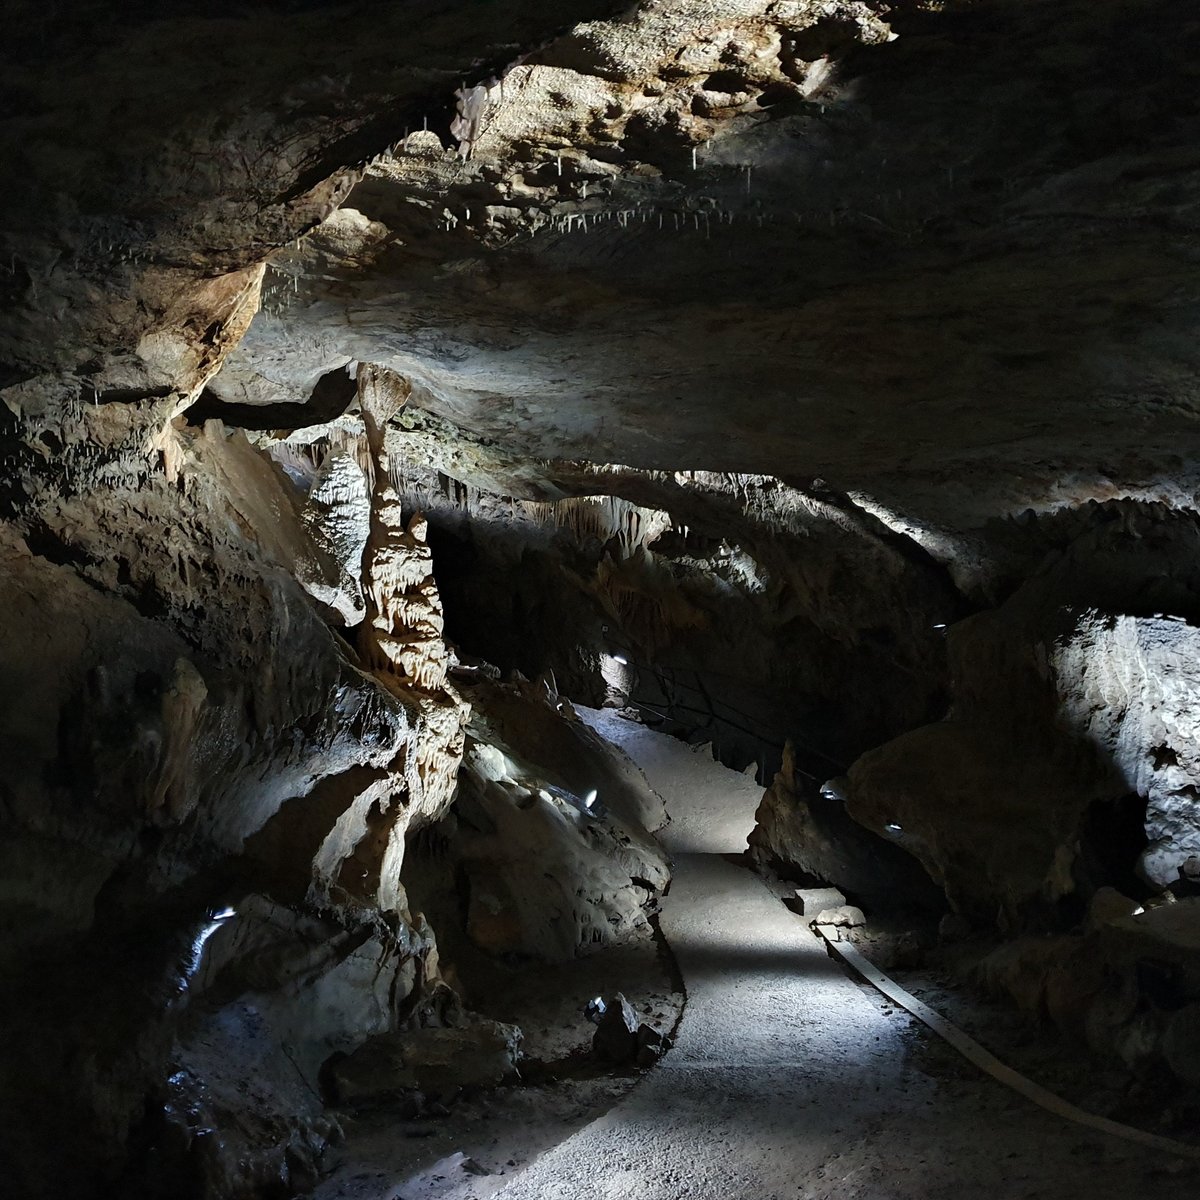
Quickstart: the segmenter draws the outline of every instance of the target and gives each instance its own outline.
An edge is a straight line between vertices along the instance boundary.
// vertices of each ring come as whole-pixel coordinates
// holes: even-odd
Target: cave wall
[[[346,569],[312,533],[313,516],[284,475],[243,437],[212,422],[200,431],[172,423],[173,405],[76,404],[47,421],[10,419],[6,430],[11,518],[5,526],[5,597],[12,620],[1,652],[10,705],[4,715],[4,1009],[13,1035],[4,1075],[5,1126],[27,1194],[53,1194],[77,1177],[112,1183],[138,1141],[149,1096],[171,1091],[176,1155],[216,1195],[288,1179],[288,1144],[300,1177],[329,1134],[319,1101],[296,1102],[264,1081],[294,1077],[279,1048],[290,1038],[259,1036],[261,1122],[244,1139],[254,1151],[240,1176],[238,1139],[215,1149],[196,1132],[246,1102],[195,1068],[195,1030],[262,992],[284,1027],[306,1026],[304,1075],[314,1084],[319,1053],[394,1024],[424,969],[433,941],[413,921],[386,859],[397,854],[410,818],[445,807],[458,759],[437,732],[446,703],[411,686],[383,686],[335,631],[342,616],[304,589],[328,596],[343,583]],[[277,972],[216,999],[194,983],[229,927],[241,954],[275,955]],[[338,997],[302,1019],[312,986]],[[49,1148],[64,1120],[76,1131],[63,1154]],[[253,1064],[223,1070],[244,1080]],[[348,879],[350,858],[368,868]]]
[[[946,721],[917,729],[859,759],[850,770],[846,792],[848,809],[862,824],[893,837],[918,857],[944,885],[952,902],[977,917],[1019,927],[1024,917],[1045,920],[1056,904],[1065,903],[1062,919],[1077,918],[1096,887],[1110,885],[1142,895],[1179,883],[1183,864],[1196,852],[1196,733],[1193,722],[1197,526],[1194,514],[1127,502],[1093,506],[1088,523],[1038,567],[1000,606],[970,617],[948,630],[952,705]]]
[[[1109,885],[1140,897],[1174,884],[1196,849],[1194,738],[1188,712],[1195,599],[1195,516],[1168,505],[1113,501],[993,523],[976,541],[969,572],[954,576],[932,556],[829,494],[716,476],[673,479],[619,468],[596,476],[548,465],[544,471],[577,496],[531,501],[496,495],[409,459],[402,468],[409,503],[426,506],[446,553],[451,635],[514,668],[554,672],[560,686],[585,697],[598,691],[685,736],[709,738],[739,767],[756,760],[770,786],[751,843],[757,861],[799,879],[832,881],[873,902],[937,910],[937,893],[977,925],[1008,930],[1069,928],[1081,919],[1095,890]],[[494,480],[502,468],[477,446],[463,475]],[[505,621],[489,621],[484,608],[508,597]],[[396,438],[412,455],[422,443],[419,433]],[[740,738],[742,725],[753,725],[758,738]]]
[[[5,427],[9,483],[3,588],[12,620],[0,654],[0,679],[27,702],[6,709],[0,737],[9,765],[3,782],[2,1007],[16,1040],[5,1065],[0,1096],[22,1195],[58,1195],[65,1186],[169,1196],[186,1180],[197,1196],[246,1196],[307,1187],[340,1126],[327,1107],[326,1064],[375,1035],[449,1019],[434,925],[411,905],[401,878],[407,852],[420,830],[452,823],[461,755],[519,747],[512,778],[478,780],[476,804],[499,803],[486,836],[458,840],[475,873],[473,930],[481,928],[481,896],[505,877],[519,934],[481,947],[492,955],[584,953],[637,932],[670,876],[644,825],[661,822],[661,806],[634,770],[608,764],[602,744],[561,705],[555,692],[529,703],[491,693],[468,738],[471,703],[454,680],[425,518],[405,510],[396,491],[383,429],[407,399],[406,382],[383,369],[358,369],[353,436],[280,461],[217,419],[188,425],[172,400],[138,404],[77,403],[49,416],[11,415]],[[608,795],[578,831],[540,795],[544,786],[584,788],[578,771],[590,761]],[[550,895],[527,890],[529,861],[542,861]],[[75,1130],[68,1150],[46,1165],[63,1119]]]
[[[962,610],[963,600],[939,563],[825,484],[804,489],[767,477],[698,472],[667,474],[557,462],[543,465],[539,499],[526,499],[530,489],[489,446],[474,446],[467,461],[447,461],[471,444],[460,438],[453,453],[436,449],[419,414],[395,432],[395,463],[409,507],[427,512],[438,553],[451,637],[465,650],[530,675],[552,670],[562,691],[582,701],[632,701],[646,720],[714,743],[716,753],[740,769],[753,762],[764,780],[778,768],[787,739],[794,739],[802,767],[818,780],[840,773],[863,749],[942,713],[945,664],[941,626]]]

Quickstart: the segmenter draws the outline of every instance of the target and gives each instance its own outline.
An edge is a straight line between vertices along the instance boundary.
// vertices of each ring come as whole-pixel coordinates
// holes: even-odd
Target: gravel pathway
[[[674,881],[662,909],[662,930],[675,952],[689,996],[676,1047],[626,1100],[549,1152],[495,1194],[509,1200],[619,1200],[818,1200],[931,1200],[954,1197],[1126,1200],[1179,1184],[1171,1178],[1183,1166],[1056,1121],[929,1044],[910,1019],[849,978],[805,927],[753,873],[721,855],[743,850],[759,788],[687,747],[606,714],[585,714],[605,735],[620,742],[666,799],[672,822],[665,839],[677,855]]]

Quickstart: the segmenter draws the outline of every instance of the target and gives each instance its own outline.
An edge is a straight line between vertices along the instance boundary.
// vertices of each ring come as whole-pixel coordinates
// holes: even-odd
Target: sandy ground
[[[321,1190],[319,1196],[497,1198],[508,1200],[731,1200],[930,1200],[982,1196],[990,1200],[1127,1200],[1180,1186],[1179,1172],[1195,1168],[1056,1120],[977,1072],[875,992],[846,974],[773,890],[739,861],[760,789],[690,748],[607,714],[586,714],[606,735],[620,742],[666,799],[672,820],[663,838],[676,856],[676,873],[661,915],[661,930],[674,952],[688,995],[674,1050],[638,1083],[608,1078],[609,1109],[586,1081],[557,1085],[558,1113],[531,1089],[509,1089],[479,1102],[478,1135],[457,1153],[431,1149],[424,1171],[397,1175],[394,1160],[374,1175],[363,1148],[397,1141],[396,1125],[354,1135],[349,1146],[359,1177],[346,1168],[340,1178],[360,1190]],[[521,1136],[524,1121],[546,1125],[537,1148]],[[465,1130],[473,1117],[464,1109],[455,1128]]]

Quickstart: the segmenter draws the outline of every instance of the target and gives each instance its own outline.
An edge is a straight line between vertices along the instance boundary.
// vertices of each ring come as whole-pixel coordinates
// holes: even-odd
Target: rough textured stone
[[[668,1047],[667,1041],[660,1031],[642,1022],[637,1029],[635,1062],[638,1066],[645,1067],[651,1066],[660,1059]]]
[[[593,1053],[603,1061],[618,1065],[630,1062],[637,1056],[639,1049],[639,1021],[632,1007],[619,991],[607,1000],[605,1010],[598,1023],[593,1038]]]
[[[462,703],[449,695],[413,694],[370,676],[326,624],[346,589],[347,563],[316,535],[301,491],[241,434],[210,420],[202,429],[173,424],[171,401],[132,404],[87,405],[5,427],[24,508],[2,533],[7,608],[24,632],[0,642],[0,670],[11,693],[28,695],[0,724],[7,764],[3,888],[5,981],[0,1003],[17,1041],[4,1088],[25,1074],[22,1058],[72,1046],[81,1070],[33,1073],[10,1123],[23,1165],[45,1158],[36,1113],[55,1107],[71,1120],[77,1139],[44,1175],[19,1182],[34,1194],[82,1171],[107,1179],[121,1171],[125,1148],[162,1095],[191,1146],[203,1121],[233,1122],[247,1073],[254,1072],[255,1117],[239,1137],[213,1144],[192,1166],[216,1193],[236,1187],[239,1155],[254,1165],[244,1184],[279,1169],[288,1147],[318,1116],[283,1047],[304,1045],[304,1078],[315,1087],[317,1063],[348,1029],[387,1029],[410,991],[437,977],[431,934],[410,916],[397,876],[408,823],[438,815],[450,797]],[[201,985],[222,942],[250,936],[263,963],[294,963],[276,976],[221,970],[219,991]],[[52,996],[71,993],[88,979],[88,1011],[60,1014]],[[280,903],[319,923],[323,951],[281,914]],[[51,430],[62,455],[54,471],[28,448]],[[210,933],[211,913],[230,903],[238,915]],[[243,1016],[252,1007],[271,1016],[258,1025]],[[54,883],[69,860],[70,886]],[[209,1022],[195,1007],[222,1013]]]
[[[846,903],[846,897],[835,888],[811,888],[807,889],[795,889],[794,893],[798,907],[799,915],[813,917],[818,913],[826,909],[839,907]]]
[[[795,747],[786,746],[782,766],[766,793],[756,815],[756,825],[749,838],[751,857],[759,864],[788,876],[833,883],[855,898],[876,905],[937,910],[943,905],[939,894],[908,856],[886,839],[874,837],[850,818],[842,798],[822,791],[797,769]],[[811,916],[822,907],[836,907],[836,903],[820,899],[822,890],[815,891],[811,911],[805,890],[804,915]]]
[[[366,608],[362,588],[363,559],[370,531],[371,502],[364,473],[358,462],[346,453],[329,455],[312,481],[302,516],[313,532],[314,540],[339,565],[340,577],[336,585],[300,578],[300,582],[315,597],[339,613],[347,626],[356,625],[365,616]]]
[[[1200,898],[1192,897],[1177,902],[1150,906],[1141,914],[1110,922],[1102,931],[1106,956],[1113,961],[1130,965],[1148,959],[1164,965],[1172,981],[1169,989],[1172,999],[1200,995]]]
[[[425,1028],[379,1035],[368,1040],[349,1055],[331,1064],[329,1071],[337,1103],[357,1107],[383,1103],[414,1094],[434,1102],[446,1102],[462,1091],[498,1084],[514,1073],[522,1034],[515,1026],[479,1020],[463,1028]]]
[[[405,886],[427,912],[436,913],[439,930],[447,940],[461,929],[475,948],[496,956],[514,955],[558,962],[620,941],[645,926],[656,899],[670,878],[665,855],[641,822],[662,823],[661,803],[635,771],[578,719],[569,720],[558,710],[558,698],[530,685],[476,684],[465,689],[474,711],[455,802],[448,817],[417,842],[405,867]],[[593,789],[601,799],[589,810],[585,799]]]
[[[438,984],[437,949],[400,881],[410,848],[444,835],[467,718],[442,623],[532,658],[593,701],[611,689],[771,779],[756,853],[837,883],[909,854],[975,923],[1064,928],[1098,887],[1171,886],[1199,851],[1197,728],[1196,353],[1194,19],[1169,0],[957,5],[649,0],[630,11],[574,0],[494,6],[266,3],[232,18],[204,5],[19,6],[4,38],[0,152],[13,185],[0,196],[1,683],[12,702],[0,720],[0,1006],[13,1056],[12,1186],[53,1196],[122,1187],[127,1147],[152,1142],[205,1197],[303,1185],[329,1136],[284,1060],[293,1034],[310,1057],[339,1043],[349,1016],[385,1027]],[[476,870],[467,907],[482,939],[515,952],[574,952],[642,921],[667,871],[612,782],[592,825],[574,803],[591,786],[510,753],[516,739],[488,734],[501,766],[462,790],[459,821]],[[1192,986],[1195,912],[1184,904],[1095,929],[1121,969],[1156,954]],[[1158,1052],[1153,1013],[1116,1029],[1125,1059],[1142,1064]],[[540,854],[553,882],[533,896],[524,864]],[[1072,988],[1043,980],[1047,1006],[1074,1011]],[[808,787],[835,771],[848,774],[843,801]],[[453,589],[445,614],[433,576],[440,548]],[[241,1079],[226,1046],[255,1047]],[[362,968],[377,955],[388,1003]]]
[[[1175,880],[1196,844],[1192,779],[1197,778],[1197,735],[1191,705],[1196,630],[1183,618],[1142,614],[1144,580],[1158,554],[1178,554],[1178,567],[1156,577],[1154,603],[1188,612],[1197,569],[1195,521],[1165,512],[1118,507],[1091,513],[1092,527],[1069,535],[1003,605],[959,622],[948,631],[953,700],[949,719],[915,730],[862,757],[850,770],[846,802],[851,815],[917,856],[956,905],[982,919],[1017,925],[1027,920],[1052,921],[1079,910],[1096,886],[1162,886]],[[1149,844],[1139,856],[1141,829]]]
[[[810,924],[821,926],[835,926],[845,928],[855,928],[865,925],[866,919],[861,909],[850,905],[840,905],[835,907],[824,909],[817,913]]]

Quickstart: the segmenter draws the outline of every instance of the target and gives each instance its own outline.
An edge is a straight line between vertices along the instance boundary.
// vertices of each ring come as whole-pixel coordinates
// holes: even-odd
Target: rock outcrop
[[[749,854],[758,867],[809,885],[833,882],[871,909],[883,911],[935,912],[944,904],[942,893],[912,858],[887,839],[874,836],[848,813],[839,779],[820,786],[797,770],[795,748],[790,744],[785,748],[782,765],[763,797],[749,841]]]
[[[914,854],[946,890],[951,903],[981,919],[1018,927],[1024,919],[1076,919],[1098,885],[1159,890],[1177,881],[1197,846],[1197,730],[1191,713],[1196,643],[1193,591],[1197,567],[1195,519],[1167,512],[1115,506],[1094,511],[1093,529],[1054,554],[1002,606],[959,622],[948,631],[952,703],[948,719],[907,733],[859,759],[849,772],[846,793],[849,814]],[[1171,571],[1150,574],[1155,560],[1172,563]]]
[[[448,815],[419,838],[410,852],[404,878],[411,893],[433,914],[451,958],[471,948],[497,958],[558,962],[623,941],[645,925],[670,877],[666,856],[646,829],[663,823],[662,805],[636,770],[568,710],[558,694],[542,685],[504,685],[480,682],[467,689],[474,709],[456,796]]]
[[[440,815],[452,793],[466,708],[435,676],[423,691],[378,678],[331,629],[361,613],[362,562],[351,559],[362,530],[365,497],[344,465],[318,473],[317,500],[307,499],[268,457],[217,421],[187,428],[167,400],[136,404],[76,403],[51,414],[10,417],[6,433],[15,514],[3,530],[5,602],[12,621],[0,658],[7,694],[25,701],[8,709],[0,733],[4,750],[4,1010],[13,1040],[2,1093],[7,1126],[17,1142],[20,1191],[56,1194],[78,1173],[103,1182],[129,1171],[155,1172],[168,1144],[173,1168],[194,1173],[204,1194],[230,1195],[287,1175],[290,1154],[299,1180],[328,1138],[322,1106],[293,1096],[297,1070],[311,1089],[328,1050],[395,1027],[411,997],[438,976],[432,934],[408,910],[398,874],[408,824]],[[256,1123],[243,1139],[204,1140],[205,1116],[228,1128],[248,1076],[255,1075]],[[51,1109],[78,1132],[68,1152],[50,1155]],[[335,504],[321,487],[337,472],[351,482]],[[232,959],[254,958],[255,969],[215,965],[229,938]],[[64,1010],[64,1000],[87,986],[88,1005]],[[391,603],[386,583],[374,579],[377,602]]]

